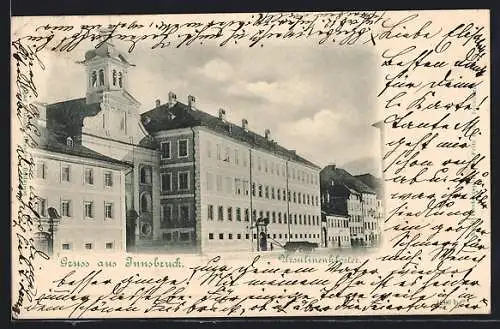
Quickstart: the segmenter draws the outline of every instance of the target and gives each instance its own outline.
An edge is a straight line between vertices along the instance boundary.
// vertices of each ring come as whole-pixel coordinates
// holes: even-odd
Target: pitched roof
[[[357,175],[355,177],[371,188],[376,192],[378,196],[382,196],[383,192],[383,181],[380,179],[372,175],[373,174],[365,173],[367,174]]]
[[[54,131],[58,130],[62,130],[69,136],[81,136],[84,118],[97,115],[101,110],[100,103],[87,104],[86,98],[79,98],[46,105],[47,129]]]
[[[152,134],[156,132],[175,129],[200,126],[206,127],[214,131],[225,135],[233,139],[249,144],[258,149],[265,150],[303,164],[314,167],[319,169],[320,167],[306,159],[272,141],[268,140],[263,136],[234,124],[220,119],[217,117],[202,111],[201,111],[179,102],[172,105],[164,104],[140,115],[144,126],[148,132]]]
[[[334,166],[327,166],[321,170],[320,175],[320,183],[321,187],[325,187],[331,185],[331,181],[333,180],[335,184],[341,184],[345,185],[349,189],[351,189],[360,193],[377,194],[374,190],[357,178],[345,170]]]
[[[80,157],[107,162],[112,164],[131,167],[132,165],[128,163],[108,157],[81,145],[78,141],[74,141],[72,147],[70,147],[61,140],[66,136],[64,132],[60,131],[52,131],[44,127],[39,126],[38,129],[40,134],[37,148],[43,150]]]

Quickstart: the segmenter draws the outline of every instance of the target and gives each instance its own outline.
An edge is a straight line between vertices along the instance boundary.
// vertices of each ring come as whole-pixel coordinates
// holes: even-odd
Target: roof
[[[72,147],[68,147],[66,143],[61,140],[66,140],[67,136],[63,131],[52,131],[44,127],[38,127],[40,135],[37,148],[43,150],[69,155],[102,161],[112,164],[131,167],[132,165],[128,163],[108,157],[92,150],[82,145],[78,141],[74,141]]]
[[[320,175],[320,183],[321,187],[325,187],[331,185],[332,179],[336,185],[339,184],[343,185],[351,190],[351,189],[360,193],[376,194],[376,192],[362,181],[349,173],[345,170],[331,165],[326,167],[321,170]]]
[[[116,49],[112,43],[107,41],[101,43],[94,49],[88,50],[85,54],[85,60],[79,63],[85,63],[92,60],[97,57],[104,58],[112,58],[116,60],[129,66],[136,66],[130,63],[122,52]]]
[[[62,130],[69,136],[81,136],[84,118],[97,115],[101,110],[100,103],[87,104],[86,98],[79,98],[46,105],[47,129],[54,131]]]
[[[160,106],[141,114],[143,124],[147,131],[151,134],[161,131],[184,128],[200,126],[206,127],[213,131],[223,134],[235,140],[246,143],[257,149],[265,150],[303,164],[314,167],[319,169],[319,166],[304,158],[296,154],[295,151],[289,150],[279,145],[274,141],[270,141],[263,136],[234,124],[221,119],[208,113],[193,108],[180,102],[176,102],[174,105],[164,104]]]
[[[379,178],[376,177],[371,174],[367,173],[368,174],[356,175],[355,177],[371,188],[376,192],[378,196],[382,196],[383,192],[383,181]]]
[[[335,216],[347,218],[349,217],[347,213],[343,213],[339,210],[333,210],[329,209],[327,210],[321,210],[321,214],[325,216]]]

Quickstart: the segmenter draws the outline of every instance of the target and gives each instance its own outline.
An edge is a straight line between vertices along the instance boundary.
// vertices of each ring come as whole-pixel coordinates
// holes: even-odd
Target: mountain
[[[376,177],[381,177],[381,160],[373,157],[364,157],[346,163],[338,167],[343,168],[354,176],[369,173]]]

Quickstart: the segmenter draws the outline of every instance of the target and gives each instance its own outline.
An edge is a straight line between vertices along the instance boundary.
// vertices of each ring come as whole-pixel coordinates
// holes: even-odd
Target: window
[[[178,143],[178,157],[187,157],[188,155],[188,141],[186,140],[179,140]]]
[[[70,180],[70,167],[68,166],[63,166],[61,170],[61,181],[65,182],[69,182]]]
[[[208,205],[207,212],[207,216],[208,220],[213,220],[214,218],[214,209],[213,205]]]
[[[236,210],[236,219],[237,221],[241,221],[241,208],[237,207]]]
[[[93,169],[91,168],[86,168],[84,172],[85,172],[85,184],[93,185],[94,183]]]
[[[43,198],[38,198],[38,212],[41,218],[42,217],[47,217],[47,200]]]
[[[150,212],[151,210],[152,203],[150,194],[146,192],[143,192],[140,199],[140,206],[141,212]]]
[[[273,186],[271,189],[271,199],[273,199],[274,201],[275,197],[275,189]]]
[[[269,186],[265,186],[265,198],[268,199],[269,199]]]
[[[61,215],[64,217],[71,217],[70,206],[70,201],[66,200],[62,200],[64,201],[61,201]]]
[[[283,214],[284,224],[287,224],[287,214]]]
[[[189,205],[180,205],[179,208],[179,223],[187,223],[191,220],[190,219]]]
[[[108,219],[112,219],[113,217],[113,204],[111,203],[105,202],[105,207],[104,205],[105,213],[105,218]]]
[[[241,184],[241,180],[237,178],[235,178],[235,194],[237,195],[241,195],[242,189]]]
[[[241,237],[241,234],[237,234],[237,239],[241,239],[242,235]]]
[[[73,148],[74,145],[73,140],[71,137],[67,137],[66,142],[67,147],[69,148]]]
[[[239,165],[239,153],[237,149],[235,149],[234,152],[234,163],[237,165]]]
[[[228,239],[231,240],[232,240],[233,236],[233,234],[229,233],[228,235]]]
[[[252,196],[256,196],[256,184],[254,183],[252,183]]]
[[[222,192],[223,188],[223,179],[221,175],[217,175],[216,178],[216,189],[218,192]]]
[[[233,210],[232,212],[232,207],[228,207],[227,210],[227,219],[230,221],[232,221],[233,217],[232,219]]]
[[[222,221],[224,216],[223,211],[223,206],[218,206],[218,220],[221,221]]]
[[[116,86],[117,80],[117,74],[116,70],[113,69],[112,74],[112,82],[113,86]]]
[[[161,159],[171,159],[171,143],[169,142],[161,142],[160,147],[161,155]]]
[[[118,75],[118,83],[120,88],[124,87],[123,86],[123,77],[122,72],[119,72]]]
[[[301,204],[301,194],[299,191],[298,196],[298,203]]]
[[[190,238],[190,233],[188,232],[181,232],[180,235],[180,241],[188,241]]]
[[[179,172],[178,175],[178,189],[181,190],[185,190],[189,189],[189,172]]]
[[[207,158],[211,158],[212,156],[212,144],[210,140],[207,140],[206,143],[206,152]]]
[[[249,220],[249,210],[247,207],[245,210],[244,220],[248,222]]]
[[[84,202],[84,213],[86,218],[93,218],[93,202]]]
[[[224,239],[224,234],[222,233],[219,234],[219,239],[222,240]]]
[[[108,171],[104,173],[104,183],[105,187],[112,187],[113,183],[113,176],[111,171]]]
[[[140,172],[140,182],[143,184],[151,184],[152,180],[152,171],[151,167],[147,166],[142,166]]]
[[[168,205],[164,204],[161,209],[161,228],[164,228],[168,226],[168,224],[172,222],[172,205]]]
[[[91,243],[85,243],[85,249],[90,250],[93,248],[93,244]]]
[[[248,233],[246,234],[245,235],[245,239],[247,239],[248,240],[250,236]]]
[[[280,212],[278,212],[278,223],[281,224],[282,222],[282,213]]]
[[[219,145],[218,143],[216,147],[217,149],[217,160],[221,160],[222,158],[222,154],[221,154],[222,152],[220,143]]]
[[[214,236],[213,233],[209,233],[208,236],[210,240],[213,240]]]
[[[69,243],[63,243],[62,246],[62,250],[71,250],[71,244]]]
[[[276,223],[276,212],[273,211],[272,214],[272,223]]]
[[[45,179],[46,177],[46,166],[44,162],[41,162],[37,164],[37,169],[36,167],[37,173],[37,178],[41,179]]]
[[[105,248],[108,249],[113,249],[113,243],[111,242],[106,242],[105,244]]]
[[[263,195],[263,186],[260,184],[259,183],[258,189],[259,197],[262,197]]]
[[[164,191],[171,191],[172,189],[172,182],[171,177],[172,179],[172,174],[170,173],[162,173],[161,176],[161,190]]]
[[[92,87],[96,87],[97,85],[97,75],[96,71],[93,71],[91,75],[91,85]]]
[[[104,85],[104,71],[105,70],[101,69],[99,71],[99,85],[102,86]]]

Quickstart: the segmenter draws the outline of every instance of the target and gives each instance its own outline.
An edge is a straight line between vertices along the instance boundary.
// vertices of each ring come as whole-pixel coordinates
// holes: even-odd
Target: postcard
[[[12,255],[12,319],[185,318],[230,317],[490,314],[490,31],[488,10],[438,10],[432,11],[300,12],[177,15],[12,17],[11,59],[12,126]]]

